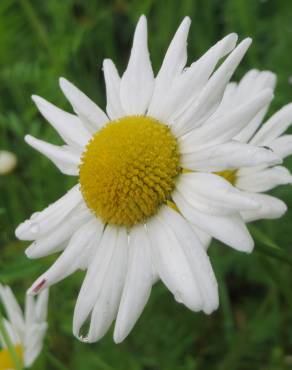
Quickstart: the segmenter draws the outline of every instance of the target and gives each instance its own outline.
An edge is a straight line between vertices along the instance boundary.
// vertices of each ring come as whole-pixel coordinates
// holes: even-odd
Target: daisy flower
[[[0,175],[5,175],[13,171],[17,164],[17,157],[12,152],[5,150],[0,150]]]
[[[46,319],[47,315],[48,295],[48,290],[44,290],[37,299],[30,295],[26,295],[25,310],[24,315],[11,289],[7,286],[2,286],[0,283],[0,302],[4,307],[7,317],[4,321],[6,331],[22,363],[26,367],[31,367],[43,348],[43,341],[47,328],[47,324]],[[8,350],[5,342],[0,333],[0,356],[0,370],[5,370],[14,369],[15,366]]]
[[[286,203],[270,195],[262,194],[278,186],[292,183],[292,177],[288,169],[283,166],[272,166],[268,164],[264,164],[253,168],[239,168],[234,175],[234,183],[236,187],[251,195],[262,206],[257,210],[242,213],[243,218],[247,221],[252,221],[260,219],[272,219],[281,217],[287,209]],[[292,104],[290,103],[283,107],[273,115],[263,124],[263,119],[269,107],[268,103],[259,114],[247,126],[235,139],[244,142],[249,142],[251,145],[268,148],[280,158],[281,162],[288,156],[292,154],[292,135],[282,135],[292,123]],[[262,90],[268,85],[274,88],[276,80],[276,76],[270,72],[260,72],[253,69],[244,77],[238,86],[234,85],[234,92],[242,102],[247,98],[244,89],[244,84],[254,95],[256,90]],[[255,80],[255,84],[250,81]],[[254,88],[250,87],[253,84]]]
[[[241,251],[251,251],[254,243],[239,212],[258,209],[258,202],[234,187],[222,177],[212,173],[226,169],[226,157],[209,158],[213,145],[219,145],[229,159],[228,168],[276,163],[279,159],[269,150],[242,143],[234,143],[230,149],[230,140],[272,100],[272,89],[266,88],[242,104],[237,104],[220,116],[212,117],[220,103],[227,84],[251,43],[249,37],[237,45],[237,35],[230,34],[217,43],[195,62],[187,67],[187,36],[191,21],[188,17],[184,19],[174,36],[166,53],[158,74],[154,77],[148,51],[146,18],[142,16],[137,25],[127,68],[121,77],[112,61],[107,59],[103,63],[107,100],[106,113],[78,89],[64,78],[60,78],[60,87],[71,104],[75,114],[66,113],[40,97],[32,96],[41,113],[57,131],[65,142],[63,146],[53,145],[27,135],[26,142],[50,159],[64,174],[78,177],[78,184],[60,199],[41,212],[34,214],[16,229],[17,238],[34,241],[26,252],[29,258],[38,258],[54,252],[63,251],[51,268],[32,285],[30,292],[35,294],[80,269],[86,269],[86,275],[76,303],[73,322],[73,333],[82,340],[92,342],[100,340],[115,319],[114,340],[120,343],[130,332],[148,300],[153,283],[160,278],[177,300],[193,311],[203,310],[207,315],[218,307],[217,283],[208,257],[202,244],[206,233]],[[225,57],[223,61],[217,69],[218,62]]]
[[[245,211],[241,211],[242,218],[247,222],[263,219],[273,219],[281,217],[287,210],[286,204],[278,198],[263,193],[268,191],[280,185],[288,184],[292,184],[292,177],[288,169],[279,165],[288,156],[292,154],[292,135],[282,135],[292,123],[292,105],[291,103],[283,107],[273,115],[264,124],[263,121],[269,107],[268,102],[257,115],[247,123],[247,124],[238,134],[234,136],[233,140],[229,145],[241,143],[247,143],[255,147],[260,147],[270,149],[273,153],[279,157],[279,163],[273,165],[270,163],[264,163],[260,165],[251,167],[241,166],[233,166],[226,155],[226,165],[222,172],[216,173],[223,177],[233,185],[242,191],[244,191],[248,197],[253,199],[261,206],[257,209]],[[214,115],[221,115],[230,110],[234,106],[243,104],[256,95],[267,88],[275,89],[276,77],[272,72],[266,71],[261,72],[256,70],[250,70],[242,79],[238,84],[233,82],[228,85],[222,101]],[[224,155],[216,145],[213,149],[212,156],[216,158],[221,155]],[[209,241],[207,236],[205,236],[206,245],[209,245]],[[236,156],[238,154],[235,150],[232,156]]]

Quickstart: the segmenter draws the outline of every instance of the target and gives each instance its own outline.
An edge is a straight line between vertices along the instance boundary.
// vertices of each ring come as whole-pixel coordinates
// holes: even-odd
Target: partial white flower
[[[16,155],[9,151],[4,150],[0,150],[0,175],[5,175],[13,171],[17,164],[17,159]]]
[[[5,310],[7,319],[4,319],[6,330],[23,364],[26,368],[31,367],[34,362],[42,350],[44,337],[47,329],[47,324],[46,320],[47,316],[48,296],[48,290],[46,289],[42,291],[38,298],[36,298],[30,295],[26,295],[25,309],[23,313],[10,287],[4,286],[0,284],[0,302],[3,306]],[[0,345],[2,348],[0,351],[0,369],[6,370],[13,366],[13,363],[8,350],[4,341],[0,333]]]
[[[281,217],[286,212],[287,208],[286,204],[281,200],[273,196],[264,193],[278,186],[292,183],[292,175],[286,167],[280,165],[285,158],[292,154],[292,135],[282,135],[292,123],[292,103],[286,105],[273,115],[264,123],[264,118],[268,110],[270,103],[267,103],[257,115],[247,123],[247,125],[235,136],[229,145],[234,147],[232,165],[226,155],[225,162],[226,166],[217,173],[228,181],[248,197],[253,199],[261,206],[257,209],[244,211],[240,212],[242,218],[247,222],[263,219],[275,219]],[[227,112],[234,106],[239,104],[243,104],[267,88],[274,89],[276,84],[276,75],[268,71],[249,70],[239,83],[231,82],[227,87],[222,101],[213,116],[219,116]],[[236,165],[234,159],[238,156],[240,148],[243,144],[246,148],[246,143],[248,143],[249,153],[256,152],[261,148],[270,150],[278,159],[274,164],[269,162],[251,166],[247,163],[242,162]],[[218,147],[215,146],[209,150],[212,157],[216,158],[221,154]],[[210,245],[211,237],[209,234],[209,240],[206,236],[203,242],[206,248]],[[255,158],[256,163],[256,154],[254,154]]]
[[[253,242],[240,213],[259,209],[261,203],[235,188],[223,178],[213,173],[232,167],[274,164],[279,158],[269,150],[241,143],[229,143],[272,99],[272,90],[268,87],[241,104],[237,104],[219,116],[214,115],[220,104],[227,84],[251,43],[251,39],[246,39],[236,46],[237,35],[230,34],[217,43],[198,60],[187,68],[187,37],[191,21],[187,16],[180,25],[169,46],[158,74],[154,77],[148,52],[146,18],[142,16],[137,25],[128,67],[121,78],[111,60],[105,60],[103,67],[106,86],[107,104],[105,113],[76,87],[61,77],[60,86],[76,114],[66,113],[40,97],[32,96],[38,108],[64,140],[64,146],[56,146],[27,135],[25,140],[34,148],[48,157],[65,174],[79,177],[79,183],[59,200],[41,212],[35,214],[16,229],[17,238],[33,241],[26,253],[32,259],[63,251],[53,266],[34,283],[30,290],[33,295],[80,269],[88,270],[78,297],[74,315],[73,333],[83,341],[94,342],[102,337],[116,318],[114,340],[119,343],[128,335],[141,313],[149,297],[152,285],[159,277],[178,301],[194,311],[202,310],[209,314],[218,307],[217,283],[210,262],[203,245],[209,234],[236,249],[247,252],[252,250]],[[89,320],[89,331],[84,333],[83,327]],[[217,154],[211,154],[215,145]]]
[[[257,210],[242,212],[243,218],[247,221],[252,221],[260,219],[272,219],[281,217],[285,212],[287,208],[283,201],[267,194],[261,194],[278,186],[292,183],[292,175],[286,167],[280,165],[282,161],[288,156],[292,154],[292,135],[284,134],[292,122],[292,104],[290,103],[282,108],[274,114],[265,122],[263,122],[265,115],[269,107],[268,103],[253,121],[250,122],[245,129],[241,131],[235,139],[245,143],[247,142],[255,148],[266,148],[279,157],[279,163],[274,165],[268,163],[251,168],[242,166],[238,168],[235,174],[234,181],[235,186],[240,189],[253,196],[262,206]],[[241,101],[245,101],[248,96],[264,89],[268,86],[274,89],[276,81],[276,76],[272,73],[267,71],[261,72],[256,70],[252,70],[245,75],[238,85],[234,85],[234,95]],[[230,105],[235,103],[230,97]]]

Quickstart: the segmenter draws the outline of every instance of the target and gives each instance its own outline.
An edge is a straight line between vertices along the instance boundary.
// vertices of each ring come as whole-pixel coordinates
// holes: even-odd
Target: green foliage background
[[[251,36],[254,42],[235,76],[238,80],[249,68],[270,69],[278,74],[278,83],[271,113],[292,100],[292,87],[288,81],[292,71],[292,2],[285,0],[132,0],[99,1],[63,0],[0,0],[0,148],[15,152],[19,162],[14,174],[0,177],[0,281],[11,285],[22,303],[25,290],[37,276],[55,260],[56,256],[34,261],[27,260],[23,252],[26,244],[15,241],[14,228],[34,211],[41,209],[61,196],[72,184],[73,179],[61,175],[51,163],[24,143],[23,136],[29,133],[50,142],[59,143],[56,133],[39,115],[30,98],[33,93],[43,96],[59,106],[70,109],[58,86],[58,76],[67,77],[103,107],[105,103],[101,65],[105,57],[113,58],[122,73],[126,65],[135,24],[140,14],[146,13],[149,23],[149,41],[154,70],[157,71],[169,42],[183,16],[190,15],[193,21],[189,41],[189,62],[193,60],[224,35],[235,30],[241,38]],[[81,271],[51,289],[49,328],[44,351],[34,366],[33,370],[143,370],[277,370],[292,369],[292,238],[291,209],[281,220],[260,222],[253,225],[252,231],[256,238],[255,252],[251,255],[245,255],[215,243],[210,247],[210,254],[220,286],[220,309],[209,317],[202,314],[194,314],[175,302],[169,292],[160,283],[154,287],[151,298],[141,318],[128,338],[120,345],[113,344],[111,333],[95,345],[86,345],[78,342],[71,334],[71,324],[75,300],[83,277]],[[287,186],[273,191],[291,206],[292,196],[291,188]],[[286,164],[292,168],[291,158]]]

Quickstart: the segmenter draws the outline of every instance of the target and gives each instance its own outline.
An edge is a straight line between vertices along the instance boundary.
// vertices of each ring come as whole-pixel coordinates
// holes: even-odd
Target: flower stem
[[[0,333],[9,352],[14,363],[15,367],[16,370],[23,370],[22,364],[21,361],[16,352],[13,344],[6,329],[3,317],[2,316],[0,312]]]

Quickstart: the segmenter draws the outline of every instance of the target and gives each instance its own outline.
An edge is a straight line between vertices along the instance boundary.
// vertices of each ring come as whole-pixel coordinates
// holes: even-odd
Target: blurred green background
[[[27,260],[23,252],[26,244],[15,241],[14,228],[34,211],[41,209],[61,196],[72,184],[74,179],[61,175],[51,162],[25,144],[23,138],[26,132],[56,144],[60,141],[54,131],[38,113],[30,98],[30,94],[37,94],[66,109],[70,109],[58,86],[59,75],[69,79],[103,107],[106,101],[101,68],[103,58],[112,57],[121,73],[126,65],[135,24],[141,12],[147,15],[149,24],[149,44],[154,70],[157,71],[169,42],[183,16],[190,15],[193,21],[189,39],[189,63],[196,58],[220,38],[230,32],[237,32],[240,38],[251,36],[254,42],[234,78],[239,79],[249,68],[270,69],[278,75],[276,94],[270,114],[292,99],[292,2],[287,0],[132,0],[101,1],[55,0],[40,1],[24,0],[0,0],[0,148],[14,152],[18,158],[18,166],[12,174],[0,177],[0,281],[11,285],[22,303],[26,287],[55,260],[56,256],[34,261]],[[71,324],[76,297],[84,274],[79,272],[51,289],[49,328],[44,351],[34,366],[33,370],[114,370],[277,370],[292,369],[292,225],[291,209],[281,220],[253,223],[252,231],[256,237],[256,249],[252,255],[246,255],[215,243],[210,247],[210,254],[219,283],[221,304],[219,310],[210,317],[193,313],[175,302],[169,292],[160,283],[154,287],[151,298],[141,318],[128,338],[120,345],[114,345],[111,332],[99,343],[92,345],[81,344],[71,335]],[[288,186],[274,190],[275,194],[292,206],[292,189]],[[292,168],[292,159],[286,164]]]

